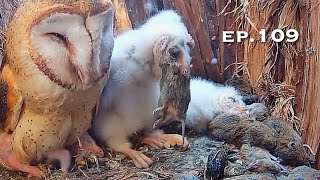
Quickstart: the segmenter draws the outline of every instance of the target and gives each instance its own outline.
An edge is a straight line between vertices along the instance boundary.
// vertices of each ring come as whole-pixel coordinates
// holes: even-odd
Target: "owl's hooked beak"
[[[89,84],[91,79],[92,79],[92,75],[89,70],[89,69],[82,66],[81,66],[80,62],[78,62],[74,57],[70,57],[72,58],[69,58],[70,62],[71,62],[72,66],[74,69],[74,71],[80,80],[82,84],[87,85]]]
[[[88,85],[90,78],[90,76],[88,72],[83,72],[79,70],[77,70],[77,73],[80,80],[84,85]]]

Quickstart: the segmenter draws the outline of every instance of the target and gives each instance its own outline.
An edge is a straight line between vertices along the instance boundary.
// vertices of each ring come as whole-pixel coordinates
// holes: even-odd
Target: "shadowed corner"
[[[1,76],[0,79],[0,127],[2,130],[2,122],[4,122],[7,116],[7,100],[6,96],[8,88],[7,84],[6,83],[2,78]],[[1,129],[0,131],[1,133]]]

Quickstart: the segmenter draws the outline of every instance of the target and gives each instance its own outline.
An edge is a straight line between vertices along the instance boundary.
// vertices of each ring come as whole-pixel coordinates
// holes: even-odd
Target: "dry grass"
[[[284,83],[274,83],[273,80],[269,74],[263,74],[259,83],[256,88],[256,91],[259,95],[261,99],[271,111],[273,116],[277,117],[287,122],[292,125],[294,129],[298,132],[300,132],[301,128],[301,119],[300,119],[296,116],[294,111],[295,95],[295,91],[294,86],[288,85]]]
[[[296,92],[295,67],[295,59],[300,48],[299,45],[299,40],[295,43],[289,43],[284,41],[279,43],[275,42],[271,39],[271,34],[274,29],[280,29],[285,32],[289,29],[295,29],[299,30],[300,20],[299,1],[293,0],[283,1],[279,0],[265,1],[256,0],[250,1],[246,0],[229,0],[226,6],[231,6],[232,2],[233,1],[235,5],[234,9],[230,12],[225,12],[226,7],[219,15],[226,15],[232,13],[235,20],[233,25],[238,25],[238,28],[249,32],[249,37],[253,37],[256,39],[259,35],[257,32],[261,29],[266,29],[266,33],[267,41],[264,45],[265,53],[260,55],[260,57],[254,56],[251,58],[256,58],[260,61],[256,61],[253,59],[244,59],[244,61],[234,73],[234,74],[238,75],[242,73],[244,77],[250,79],[253,86],[263,102],[268,106],[274,116],[278,117],[291,124],[297,132],[301,132],[302,121],[300,114],[296,114],[294,109]],[[262,65],[262,70],[260,74],[251,74],[250,69],[260,69]],[[247,50],[255,46],[249,42],[247,42],[243,45],[248,47]],[[256,79],[257,75],[259,77],[257,82],[252,82],[252,79]],[[251,52],[245,52],[249,58]],[[251,65],[254,65],[258,67],[248,67]],[[251,18],[255,16],[259,16],[259,18]],[[250,63],[250,61],[255,61],[255,63]],[[251,76],[255,76],[255,78],[251,78]]]

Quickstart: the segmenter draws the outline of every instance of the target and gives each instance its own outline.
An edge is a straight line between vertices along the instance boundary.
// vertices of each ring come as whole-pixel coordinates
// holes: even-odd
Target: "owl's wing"
[[[9,65],[5,65],[1,71],[0,97],[0,125],[1,129],[8,133],[10,133],[14,131],[19,121],[20,117],[20,113],[21,113],[23,109],[24,99],[22,95],[18,92],[16,87],[12,72],[8,66]]]

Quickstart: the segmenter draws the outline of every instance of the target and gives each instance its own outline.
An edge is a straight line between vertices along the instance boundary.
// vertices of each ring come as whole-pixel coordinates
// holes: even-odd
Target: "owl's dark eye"
[[[49,35],[57,40],[62,42],[66,44],[68,42],[67,38],[63,35],[58,33],[47,33],[47,35]]]
[[[238,102],[232,97],[227,98],[233,103]]]

